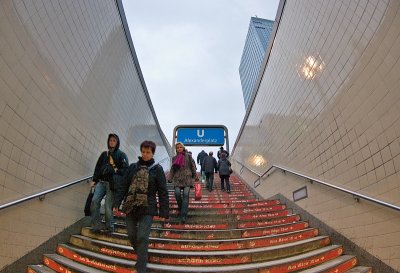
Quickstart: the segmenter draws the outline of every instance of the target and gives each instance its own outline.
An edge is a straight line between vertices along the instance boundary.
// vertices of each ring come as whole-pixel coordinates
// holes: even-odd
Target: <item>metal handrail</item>
[[[0,205],[0,210],[19,204],[32,199],[40,197],[38,198],[43,201],[45,195],[62,189],[76,184],[81,182],[86,181],[92,178],[92,176],[87,176],[73,181],[60,186],[55,187],[38,193],[34,194],[6,203]],[[169,155],[158,162],[159,163],[160,163],[168,159],[170,159]]]
[[[46,194],[47,194],[63,189],[81,182],[86,181],[92,178],[92,176],[87,176],[73,181],[60,186],[59,186],[34,194],[6,203],[0,205],[0,210],[19,204],[32,199],[40,197],[38,198],[41,200],[43,200]]]
[[[261,178],[266,174],[273,168],[277,168],[282,170],[286,172],[290,172],[291,173],[309,180],[311,182],[315,182],[322,185],[344,192],[351,195],[358,201],[360,200],[358,199],[363,199],[383,206],[389,208],[399,211],[400,211],[400,206],[397,206],[384,201],[361,194],[332,184],[328,183],[317,178],[306,175],[299,172],[291,169],[282,165],[274,164],[266,171],[262,174],[261,175],[255,171],[250,168],[246,166],[242,163],[236,160],[234,160],[244,167],[255,174],[259,176],[259,178],[254,182],[254,186],[256,187],[255,182],[260,181]]]
[[[234,160],[242,166],[243,169],[243,167],[247,169],[258,176],[258,178],[253,182],[254,188],[258,187],[260,185],[260,181],[262,177],[263,177],[273,168],[275,167],[273,165],[268,168],[264,173],[260,174],[256,171],[248,167],[244,164],[235,159]],[[258,184],[255,183],[258,182]]]
[[[16,205],[35,198],[40,198],[38,199],[43,200],[46,194],[47,194],[63,189],[81,182],[86,181],[92,178],[92,176],[87,176],[76,180],[47,190],[42,191],[38,193],[18,199],[15,200],[10,202],[5,203],[0,205],[0,210]],[[160,163],[168,159],[170,159],[169,155],[158,162],[159,163]]]
[[[167,160],[171,160],[171,156],[170,158],[169,156],[164,158],[157,163],[161,164],[159,163],[163,162]]]

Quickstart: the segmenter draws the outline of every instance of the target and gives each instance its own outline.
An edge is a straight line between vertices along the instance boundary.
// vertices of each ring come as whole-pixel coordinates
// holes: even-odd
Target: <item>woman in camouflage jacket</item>
[[[193,187],[193,182],[196,176],[196,168],[193,162],[192,158],[190,154],[186,152],[184,145],[179,141],[175,146],[177,155],[172,158],[173,163],[169,175],[169,181],[173,183],[175,192],[175,197],[178,203],[179,215],[181,222],[185,223],[187,219],[189,200],[189,196],[190,188]]]

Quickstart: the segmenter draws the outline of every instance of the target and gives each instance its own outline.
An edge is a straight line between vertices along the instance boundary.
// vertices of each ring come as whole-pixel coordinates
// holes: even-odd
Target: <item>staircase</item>
[[[219,177],[215,176],[216,190],[209,192],[203,188],[203,198],[196,202],[191,191],[188,221],[181,225],[177,217],[177,205],[172,190],[170,192],[170,219],[166,222],[155,220],[152,229],[149,250],[149,272],[215,272],[268,273],[301,272],[305,273],[318,272],[372,272],[370,267],[357,266],[357,257],[346,254],[342,246],[333,244],[328,236],[319,234],[318,229],[312,227],[278,200],[258,200],[245,184],[236,177],[231,175],[231,194],[220,190]],[[122,214],[117,219],[116,231],[111,235],[92,233],[90,228],[84,227],[79,235],[72,235],[68,244],[59,244],[55,254],[44,254],[43,265],[29,265],[28,273],[53,272],[73,273],[78,272],[107,272],[130,273],[135,272],[132,268],[136,260],[136,256],[129,244]]]

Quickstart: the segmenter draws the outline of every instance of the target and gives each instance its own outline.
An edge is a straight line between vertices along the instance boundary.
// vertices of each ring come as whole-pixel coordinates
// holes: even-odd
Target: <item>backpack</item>
[[[149,171],[158,164],[155,163],[148,167],[144,165],[138,166],[135,173],[132,178],[127,194],[120,210],[126,214],[128,214],[133,210],[139,208],[144,208],[148,206],[147,197],[149,177]]]
[[[227,160],[220,160],[219,163],[219,171],[220,175],[230,175],[231,173],[230,165],[231,165],[229,161]]]

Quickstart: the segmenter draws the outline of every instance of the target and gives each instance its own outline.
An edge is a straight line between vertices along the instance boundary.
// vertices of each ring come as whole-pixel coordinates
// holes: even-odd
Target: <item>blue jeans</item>
[[[182,220],[182,221],[186,221],[188,212],[189,198],[190,187],[188,186],[184,187],[175,187],[175,196],[178,206],[178,208],[180,212],[180,216]]]
[[[126,220],[127,230],[129,240],[137,255],[137,261],[135,267],[138,273],[147,273],[148,252],[149,240],[150,233],[153,220],[153,216],[149,215],[139,215],[133,211],[126,216]]]
[[[96,184],[93,198],[91,204],[91,225],[94,230],[100,230],[101,228],[100,208],[102,199],[106,196],[105,199],[105,213],[106,229],[114,231],[114,219],[112,207],[113,205],[113,193],[110,189],[109,182],[104,181],[100,181]]]

